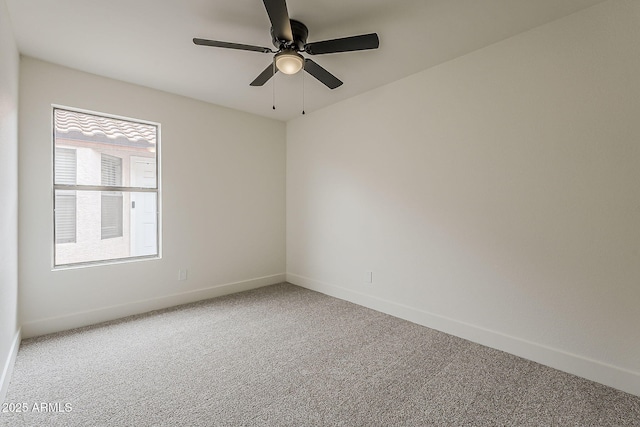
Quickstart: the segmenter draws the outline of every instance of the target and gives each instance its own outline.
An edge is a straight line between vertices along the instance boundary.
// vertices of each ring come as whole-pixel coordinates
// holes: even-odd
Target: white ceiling
[[[281,120],[297,117],[302,111],[302,73],[292,76],[278,75],[263,87],[250,87],[249,83],[271,62],[271,55],[261,53],[196,46],[191,41],[195,37],[271,47],[270,23],[261,0],[6,0],[19,50],[22,54],[81,70]],[[372,32],[378,32],[381,47],[376,50],[313,56],[314,60],[342,80],[344,85],[332,91],[307,74],[304,79],[305,110],[309,112],[420,71],[598,3],[603,0],[288,0],[289,16],[308,25],[310,42]],[[272,110],[273,84],[275,80],[276,111]]]

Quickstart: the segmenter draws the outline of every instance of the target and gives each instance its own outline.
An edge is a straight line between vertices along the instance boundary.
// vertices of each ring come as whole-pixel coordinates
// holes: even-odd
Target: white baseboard
[[[11,378],[15,362],[20,344],[21,340],[21,329],[18,329],[15,335],[10,349],[8,354],[6,355],[6,359],[3,365],[2,375],[0,377],[0,403],[5,402],[6,395]]]
[[[504,334],[475,325],[438,315],[419,309],[305,277],[291,273],[286,273],[286,279],[289,283],[319,292],[363,306],[434,329],[525,358],[553,368],[603,384],[640,397],[640,373],[632,371],[557,349]]]
[[[128,316],[189,303],[266,286],[284,282],[286,277],[284,273],[235,282],[217,285],[206,288],[139,301],[68,314],[68,315],[39,319],[22,324],[22,338],[28,338],[71,329],[95,324]]]

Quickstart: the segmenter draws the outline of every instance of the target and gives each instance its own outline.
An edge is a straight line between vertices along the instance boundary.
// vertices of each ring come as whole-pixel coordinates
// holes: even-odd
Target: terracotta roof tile
[[[79,132],[88,137],[99,137],[103,136],[114,141],[121,138],[125,138],[136,145],[142,142],[146,142],[152,144],[156,144],[156,138],[157,130],[156,126],[94,115],[66,110],[57,108],[55,111],[55,129],[57,134],[69,134]]]

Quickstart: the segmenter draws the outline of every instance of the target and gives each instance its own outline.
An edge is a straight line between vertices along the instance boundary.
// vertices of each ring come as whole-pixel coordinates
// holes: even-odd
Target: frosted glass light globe
[[[304,63],[304,59],[299,53],[292,51],[284,51],[277,54],[275,58],[276,65],[277,69],[285,74],[291,75],[296,73],[300,71],[303,67]]]

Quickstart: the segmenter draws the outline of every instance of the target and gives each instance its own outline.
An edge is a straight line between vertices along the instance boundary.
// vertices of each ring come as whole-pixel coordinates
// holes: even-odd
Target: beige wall
[[[24,335],[29,336],[63,329],[281,281],[285,278],[285,127],[283,123],[169,94],[104,78],[29,58],[22,57],[20,69],[20,248],[19,257],[21,317]],[[51,104],[67,106],[161,123],[162,259],[52,271],[52,175]],[[178,269],[188,269],[187,281],[178,281]]]
[[[640,119],[640,1],[612,0],[293,121],[287,124],[287,277],[291,282],[345,298],[639,394],[640,384]],[[373,284],[364,283],[366,271],[373,271]]]
[[[19,56],[13,37],[5,0],[0,0],[0,351],[0,402],[4,401],[4,396],[12,367],[11,359],[17,349],[16,345],[19,341],[19,327],[17,315],[18,271],[17,253],[18,249],[18,122],[18,78]]]

